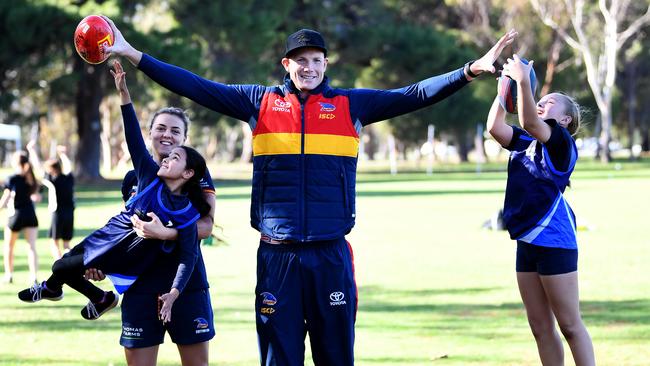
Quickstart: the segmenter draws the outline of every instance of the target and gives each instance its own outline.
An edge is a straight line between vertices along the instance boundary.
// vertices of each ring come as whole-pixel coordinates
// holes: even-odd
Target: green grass
[[[535,344],[527,324],[515,282],[514,265],[515,246],[505,232],[484,231],[480,225],[502,205],[505,176],[502,165],[486,166],[483,173],[474,174],[474,164],[438,168],[432,177],[411,170],[393,177],[378,169],[358,176],[357,225],[348,237],[355,251],[356,275],[360,293],[355,350],[357,365],[539,365]],[[579,232],[580,260],[580,286],[583,317],[594,342],[599,365],[647,365],[650,358],[650,282],[648,234],[650,170],[647,162],[629,164],[622,162],[605,167],[591,163],[580,164],[567,195],[582,225],[591,229]],[[63,301],[56,303],[23,304],[14,295],[27,283],[25,244],[20,240],[17,247],[15,284],[0,286],[0,365],[124,365],[123,350],[118,344],[120,332],[119,311],[112,311],[93,323],[78,316],[85,299],[70,290]],[[203,247],[216,317],[217,335],[210,345],[211,365],[256,365],[258,358],[253,309],[257,234],[248,224],[250,183],[245,179],[217,180],[218,222],[223,226],[230,245]],[[77,228],[80,236],[99,226],[120,207],[117,183],[99,187],[82,187],[78,193]],[[159,353],[159,365],[178,365],[179,361],[176,349],[168,338]],[[51,260],[45,239],[39,240],[40,276],[46,277]],[[50,221],[44,207],[38,206],[43,238]],[[566,365],[572,365],[569,348],[565,345]],[[214,176],[227,176],[224,166]]]

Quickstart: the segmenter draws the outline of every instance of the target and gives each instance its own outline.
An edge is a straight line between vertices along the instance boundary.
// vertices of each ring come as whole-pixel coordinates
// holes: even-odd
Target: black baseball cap
[[[285,57],[288,57],[291,52],[300,48],[310,47],[319,49],[323,51],[325,56],[327,56],[327,48],[324,39],[320,33],[316,31],[308,29],[302,29],[288,36],[286,43]]]

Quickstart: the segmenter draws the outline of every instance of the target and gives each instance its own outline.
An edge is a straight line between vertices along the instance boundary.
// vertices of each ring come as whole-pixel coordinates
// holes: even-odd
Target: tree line
[[[574,96],[591,112],[587,117],[588,124],[581,134],[600,138],[600,157],[607,162],[612,137],[628,146],[639,143],[644,151],[650,151],[650,104],[644,102],[650,94],[650,69],[641,67],[650,60],[647,33],[650,16],[648,1],[610,0],[567,0],[563,1],[525,0],[512,1],[446,0],[353,0],[303,1],[281,0],[270,2],[250,0],[228,1],[177,0],[155,1],[97,0],[93,1],[17,0],[0,4],[0,122],[30,126],[38,121],[42,141],[56,139],[74,144],[76,172],[82,180],[99,178],[101,154],[104,147],[120,134],[109,121],[120,119],[107,64],[87,65],[75,53],[71,37],[77,24],[86,14],[101,13],[113,18],[132,44],[158,58],[222,83],[280,83],[284,73],[279,63],[287,34],[304,27],[320,30],[328,41],[330,66],[327,73],[335,87],[395,88],[454,69],[483,53],[506,29],[515,28],[521,33],[512,51],[534,60],[541,91],[562,90]],[[427,126],[434,123],[437,133],[455,145],[463,159],[474,142],[477,124],[483,123],[497,87],[492,77],[481,77],[474,85],[427,109],[388,121],[387,127],[403,147],[416,146],[426,141]],[[229,143],[240,122],[213,113],[162,89],[132,68],[126,70],[136,102],[147,112],[169,104],[191,109],[194,126],[191,130],[203,137],[206,150],[218,139]]]

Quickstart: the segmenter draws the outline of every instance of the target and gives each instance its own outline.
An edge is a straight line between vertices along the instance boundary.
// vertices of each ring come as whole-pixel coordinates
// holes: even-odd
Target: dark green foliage
[[[43,1],[16,0],[0,2],[0,114],[3,122],[27,123],[46,113],[51,105],[66,109],[79,108],[78,88],[89,75],[89,68],[80,68],[72,42],[72,34],[79,20],[90,12],[107,12],[133,46],[164,61],[178,65],[206,78],[227,83],[257,83],[270,85],[280,83],[285,72],[280,64],[287,35],[301,28],[317,29],[326,38],[330,52],[327,74],[334,87],[398,88],[460,67],[467,61],[482,55],[508,24],[520,30],[520,39],[504,54],[509,55],[514,51],[534,60],[540,84],[544,79],[554,33],[543,24],[527,5],[521,4],[515,9],[503,9],[500,2],[490,3],[485,14],[458,1],[430,0],[386,0],[381,2],[364,0],[278,0],[273,2],[256,0],[223,1],[169,0],[167,12],[174,23],[142,33],[134,22],[152,5],[157,9],[166,9],[159,1],[95,0]],[[470,143],[478,123],[483,123],[497,87],[492,77],[486,75],[452,96],[426,109],[390,120],[392,131],[405,146],[416,146],[424,142],[428,124],[436,124],[436,134],[450,137],[461,147]],[[190,109],[194,122],[200,125],[237,126],[240,122],[219,115],[162,89],[125,62],[129,85],[138,105],[174,105]],[[587,84],[583,65],[574,61],[580,58],[569,46],[562,48],[550,90],[564,90],[594,112],[586,118],[588,134],[598,112]],[[648,74],[642,67],[639,72],[636,118],[645,145],[650,145],[648,121],[650,113],[642,101],[647,92]],[[113,91],[110,74],[103,65],[92,100],[96,104]],[[620,93],[616,94],[621,100],[618,110],[622,112],[633,99]],[[487,31],[474,18],[484,15],[488,22]],[[641,65],[648,57],[647,46],[637,57]],[[78,131],[86,130],[91,121],[80,119]]]

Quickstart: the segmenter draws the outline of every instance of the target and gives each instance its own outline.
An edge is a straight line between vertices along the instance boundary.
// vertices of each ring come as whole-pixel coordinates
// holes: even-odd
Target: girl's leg
[[[38,232],[38,227],[28,227],[24,228],[24,232],[25,238],[29,246],[28,249],[28,262],[30,273],[30,282],[37,282],[37,277],[38,261],[36,249],[36,240]]]
[[[63,240],[63,253],[66,253],[70,251],[70,240]]]
[[[517,280],[521,296],[525,307],[528,320],[531,330],[536,341],[539,355],[543,365],[563,365],[564,355],[562,343],[558,333],[555,328],[555,319],[549,303],[547,302],[546,295],[539,276],[537,272],[517,272]]]
[[[13,232],[9,227],[5,227],[4,232],[5,236],[4,241],[4,264],[5,282],[12,282],[13,277],[14,261],[14,249],[15,243],[18,237],[19,232]]]
[[[209,341],[199,343],[186,345],[177,345],[181,359],[182,366],[207,366],[209,363]]]
[[[50,248],[51,254],[54,260],[57,260],[61,258],[61,254],[62,254],[59,248],[58,241],[58,239],[56,239],[52,238],[50,242]]]
[[[85,296],[94,303],[100,302],[104,297],[105,292],[84,278],[85,269],[83,257],[83,251],[74,253],[71,252],[55,262],[52,267],[52,275],[47,279],[46,284],[47,288],[54,291],[58,291],[64,283]]]
[[[149,347],[141,348],[124,348],[125,352],[126,361],[128,366],[156,366],[157,361],[157,357],[159,345]]]
[[[595,359],[593,347],[591,339],[581,318],[579,307],[579,301],[578,278],[577,271],[563,274],[547,276],[541,276],[541,280],[545,290],[551,307],[557,319],[561,330],[570,347],[576,366],[590,365],[595,365]]]
[[[53,237],[50,243],[50,253],[52,254],[52,258],[54,258],[54,260],[61,259],[61,249],[59,249],[59,239],[54,239]]]

